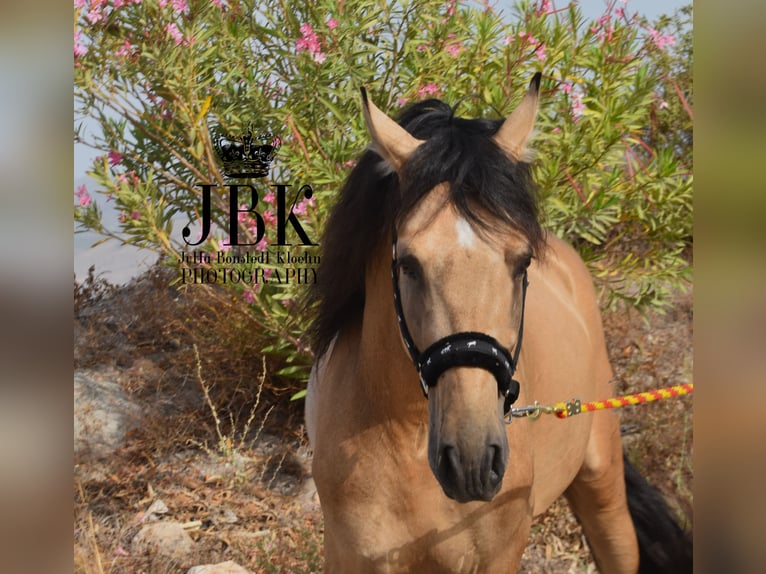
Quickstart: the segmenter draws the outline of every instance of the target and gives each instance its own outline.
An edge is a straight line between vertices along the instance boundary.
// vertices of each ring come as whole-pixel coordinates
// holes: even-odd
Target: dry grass
[[[186,571],[191,565],[233,560],[255,572],[321,572],[323,527],[320,510],[300,493],[307,471],[301,404],[288,400],[297,386],[270,375],[282,366],[261,357],[258,330],[244,315],[236,315],[222,294],[193,290],[181,295],[168,286],[168,277],[157,269],[133,285],[116,290],[93,275],[75,290],[75,368],[115,372],[124,390],[146,404],[149,414],[143,426],[130,434],[126,445],[106,460],[96,461],[83,457],[76,461],[73,495],[75,502],[75,572],[86,574],[161,574]],[[650,315],[646,321],[635,312],[622,311],[605,315],[608,344],[620,394],[691,381],[691,295],[681,296],[668,316]],[[692,517],[692,398],[685,398],[624,410],[621,421],[634,431],[625,440],[631,459],[667,497],[689,525]],[[594,566],[580,527],[561,500],[536,521],[522,564],[523,572],[595,572]],[[165,519],[196,525],[189,531],[195,542],[193,554],[180,563],[133,551],[130,541],[146,519],[145,510],[158,499],[169,507]]]

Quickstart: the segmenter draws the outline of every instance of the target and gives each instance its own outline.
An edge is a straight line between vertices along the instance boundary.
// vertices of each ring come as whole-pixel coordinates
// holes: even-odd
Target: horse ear
[[[417,147],[423,142],[415,138],[378,108],[368,98],[364,87],[361,88],[365,121],[373,143],[373,149],[377,152],[398,172]]]
[[[526,144],[533,130],[538,104],[541,73],[537,72],[532,79],[527,92],[518,106],[504,122],[494,138],[497,143],[515,160],[526,160],[528,155]]]

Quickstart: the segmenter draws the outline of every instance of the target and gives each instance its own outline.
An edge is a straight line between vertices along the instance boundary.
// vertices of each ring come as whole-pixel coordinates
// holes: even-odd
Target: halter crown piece
[[[513,376],[517,366],[522,343],[526,292],[528,284],[527,272],[525,270],[522,285],[522,309],[516,346],[513,354],[494,338],[481,332],[459,332],[448,335],[436,341],[421,353],[411,337],[404,315],[399,287],[399,276],[397,262],[396,235],[394,231],[393,237],[391,274],[392,278],[395,310],[401,335],[406,348],[418,372],[424,396],[428,397],[428,389],[436,386],[439,378],[444,371],[456,367],[476,367],[489,371],[496,378],[499,394],[504,396],[504,412],[506,416],[510,413],[511,407],[518,397],[520,386]]]

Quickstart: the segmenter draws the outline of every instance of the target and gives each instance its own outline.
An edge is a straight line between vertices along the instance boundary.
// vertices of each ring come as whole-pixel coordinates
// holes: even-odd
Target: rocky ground
[[[75,571],[83,573],[205,574],[255,572],[321,572],[322,559],[322,517],[310,477],[310,452],[303,432],[301,405],[288,399],[296,389],[268,374],[274,369],[259,357],[257,336],[245,326],[233,330],[220,329],[225,312],[204,305],[191,294],[179,295],[157,270],[119,289],[93,278],[75,287],[75,443],[74,492]],[[692,294],[679,294],[666,315],[623,310],[604,315],[609,349],[615,370],[618,393],[630,393],[692,381]],[[623,410],[621,414],[629,456],[662,492],[689,528],[692,520],[692,397],[686,397]],[[562,500],[536,520],[522,563],[523,573],[595,572],[583,533]]]

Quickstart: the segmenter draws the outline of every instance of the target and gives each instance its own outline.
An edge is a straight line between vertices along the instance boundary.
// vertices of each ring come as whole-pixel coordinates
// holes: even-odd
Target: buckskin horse
[[[397,572],[517,572],[532,520],[563,493],[583,528],[600,571],[607,573],[631,573],[641,571],[691,572],[687,539],[656,492],[624,462],[618,418],[611,414],[505,422],[511,404],[552,403],[574,396],[587,400],[610,397],[612,379],[595,291],[586,267],[573,249],[540,226],[527,146],[537,110],[541,75],[536,74],[516,110],[504,121],[460,118],[441,100],[425,100],[406,109],[397,123],[376,107],[362,89],[364,117],[373,143],[352,171],[326,226],[319,279],[309,299],[316,313],[313,330],[316,361],[308,385],[306,408],[307,431],[314,450],[313,473],[325,522],[325,569],[330,573]]]

